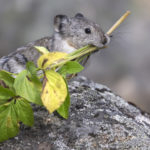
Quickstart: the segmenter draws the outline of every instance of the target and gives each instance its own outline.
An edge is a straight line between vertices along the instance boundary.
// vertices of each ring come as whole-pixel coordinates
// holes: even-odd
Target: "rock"
[[[116,150],[116,149],[120,150],[131,149],[129,150],[137,149],[142,150],[140,149],[146,150],[150,149],[150,115],[143,112],[138,108],[130,104],[117,95],[113,93],[110,89],[103,85],[92,82],[88,80],[84,77],[77,77],[76,79],[70,82],[69,87],[71,95],[71,102],[70,115],[69,119],[65,120],[55,114],[49,114],[44,108],[38,107],[35,110],[35,124],[33,128],[25,127],[21,128],[21,130],[18,136],[5,142],[0,144],[0,150],[66,150]]]

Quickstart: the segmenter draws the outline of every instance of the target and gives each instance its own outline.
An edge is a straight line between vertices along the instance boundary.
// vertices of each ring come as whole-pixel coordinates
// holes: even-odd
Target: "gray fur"
[[[34,46],[42,46],[46,47],[49,51],[60,51],[69,53],[73,51],[86,45],[90,44],[94,45],[98,47],[102,47],[108,43],[109,42],[109,38],[105,35],[100,26],[92,21],[85,18],[82,14],[78,13],[74,17],[70,18],[65,15],[57,15],[54,19],[54,25],[55,29],[54,33],[52,37],[45,37],[41,39],[34,42],[32,42],[23,47],[19,48],[18,49],[7,56],[2,57],[0,60],[0,70],[6,70],[13,73],[18,73],[25,69],[26,62],[30,61],[34,61],[35,65],[37,60],[40,55],[40,53],[35,50]],[[85,33],[86,28],[90,29],[91,33],[89,34]]]

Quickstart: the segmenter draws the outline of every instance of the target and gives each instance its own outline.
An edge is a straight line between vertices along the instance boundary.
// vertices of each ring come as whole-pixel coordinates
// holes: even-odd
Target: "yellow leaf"
[[[33,46],[42,54],[48,54],[49,52],[45,47],[39,46]]]
[[[45,73],[45,75],[43,85],[43,89],[41,97],[43,104],[48,110],[51,113],[58,109],[63,103],[65,101],[67,94],[67,89],[66,84],[64,80],[61,75],[56,72],[55,72],[51,70],[47,70]]]
[[[39,68],[45,69],[55,62],[63,60],[65,57],[65,56],[69,55],[67,53],[59,52],[50,52],[50,53],[42,55],[43,56],[39,56],[41,57],[39,58],[37,63]]]

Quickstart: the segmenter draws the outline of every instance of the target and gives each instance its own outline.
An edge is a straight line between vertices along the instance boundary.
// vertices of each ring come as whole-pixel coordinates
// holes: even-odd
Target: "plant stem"
[[[78,53],[72,56],[67,56],[65,59],[58,63],[53,65],[53,63],[50,67],[51,69],[55,67],[61,66],[62,65],[71,60],[73,60],[82,56],[89,53],[94,51],[98,49],[99,48],[92,46],[94,47],[89,48],[85,51]]]
[[[110,36],[113,31],[124,21],[131,12],[129,11],[128,11],[122,16],[121,16],[119,20],[117,20],[115,24],[108,30],[106,34],[109,36]]]
[[[88,47],[89,49],[89,45],[83,47],[79,49],[78,49],[75,51],[69,54],[68,55],[68,56],[72,56],[87,49]]]

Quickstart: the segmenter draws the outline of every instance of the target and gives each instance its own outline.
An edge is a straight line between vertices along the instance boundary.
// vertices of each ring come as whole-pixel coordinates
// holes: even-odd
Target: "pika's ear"
[[[75,16],[75,18],[83,18],[85,16],[83,14],[79,13],[78,12]]]
[[[55,15],[54,22],[55,31],[58,32],[63,32],[64,31],[66,26],[69,24],[69,20],[67,16],[65,15],[57,15],[56,17]]]

